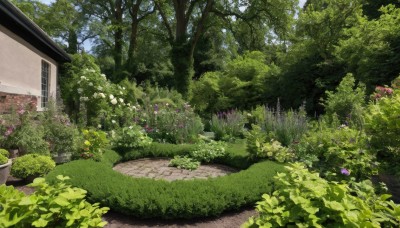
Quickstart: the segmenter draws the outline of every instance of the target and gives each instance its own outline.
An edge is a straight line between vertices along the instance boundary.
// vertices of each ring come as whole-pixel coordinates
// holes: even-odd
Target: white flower
[[[88,71],[92,73],[96,72],[95,71],[94,69],[89,69]]]
[[[86,77],[84,76],[79,77],[82,79],[80,80],[86,80]]]
[[[99,85],[97,89],[100,91],[102,91],[103,88],[100,86]]]
[[[102,126],[101,124],[97,124],[99,125],[96,127],[100,129]]]
[[[117,122],[114,120],[110,121],[114,124]]]
[[[137,110],[136,106],[132,106],[133,109],[136,110]]]
[[[89,100],[89,98],[87,97],[80,97],[80,101],[83,101],[84,102]]]
[[[159,113],[156,111],[154,111],[154,114],[157,115]]]
[[[89,86],[93,86],[93,83],[91,82],[90,81]]]
[[[114,98],[114,97],[111,93],[109,96],[110,100],[113,100]]]
[[[101,74],[102,77],[106,78],[106,75],[105,74]]]
[[[82,88],[78,88],[77,90],[80,95],[83,91],[83,89]]]
[[[132,129],[133,127],[134,126],[129,126],[129,129]]]
[[[115,98],[111,100],[111,102],[114,106],[115,105],[117,104],[117,100]]]
[[[127,88],[123,87],[121,88],[124,90]]]
[[[119,102],[122,103],[125,101],[121,98],[119,98]]]
[[[122,91],[118,92],[121,94],[119,95],[123,95],[123,92]]]
[[[97,98],[98,94],[96,93],[94,93],[93,96],[95,98]]]
[[[169,103],[166,103],[167,108],[169,105]]]
[[[101,98],[105,98],[106,97],[104,93],[100,93],[98,94]]]

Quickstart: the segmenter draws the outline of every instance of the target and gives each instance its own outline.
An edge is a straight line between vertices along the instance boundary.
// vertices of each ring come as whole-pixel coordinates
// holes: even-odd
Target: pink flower
[[[16,112],[20,115],[22,115],[26,112],[25,111],[24,109],[20,109]]]
[[[4,134],[5,137],[6,135],[6,137],[12,134],[14,130],[15,129],[11,126],[10,128],[9,126]]]

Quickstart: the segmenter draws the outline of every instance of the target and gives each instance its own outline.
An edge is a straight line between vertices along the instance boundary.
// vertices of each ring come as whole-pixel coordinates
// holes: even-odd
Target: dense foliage
[[[8,157],[7,157],[2,154],[0,154],[0,165],[4,165],[4,164],[8,163],[9,160]]]
[[[106,213],[109,209],[105,207],[100,208],[98,203],[92,204],[88,203],[85,199],[87,191],[68,185],[64,183],[69,177],[57,176],[57,183],[50,185],[46,183],[44,178],[37,178],[30,186],[35,188],[35,192],[30,195],[26,195],[10,186],[0,185],[0,226],[3,227],[104,227],[107,223],[102,220],[102,215]]]
[[[38,177],[43,176],[49,172],[55,167],[55,163],[51,158],[51,157],[35,154],[29,154],[16,158],[13,162],[13,164],[11,170],[11,175],[15,177],[24,179],[30,177]]]
[[[174,158],[170,160],[169,166],[176,167],[180,169],[194,170],[198,168],[200,166],[200,162],[194,159],[187,156],[175,156]]]
[[[100,163],[88,160],[78,160],[59,166],[46,177],[50,182],[54,181],[56,176],[62,174],[68,174],[71,178],[70,183],[74,186],[80,187],[86,189],[89,194],[88,200],[95,202],[99,202],[115,211],[135,217],[148,218],[156,217],[167,218],[190,218],[216,216],[227,210],[237,210],[241,207],[255,203],[266,189],[271,189],[271,177],[277,172],[282,170],[282,166],[273,162],[268,161],[256,164],[245,170],[227,176],[205,180],[177,181],[169,182],[161,180],[155,180],[143,178],[133,178],[114,171],[105,163]]]
[[[398,172],[397,167],[392,165],[395,164],[400,160],[400,138],[399,140],[400,128],[399,114],[400,112],[400,92],[397,88],[393,93],[381,97],[369,105],[365,120],[366,118],[366,133],[371,136],[370,142],[372,147],[379,152],[380,157],[386,162],[389,162],[389,166],[393,168]]]
[[[275,181],[275,191],[271,194],[263,194],[263,200],[257,203],[257,211],[260,213],[258,217],[252,218],[246,223],[244,227],[285,227],[289,226],[304,227],[394,227],[400,226],[400,206],[391,201],[387,200],[391,195],[376,195],[371,182],[369,181],[348,184],[335,182],[330,182],[318,176],[318,174],[310,172],[299,164],[295,164],[290,167],[286,167],[288,172],[278,174],[274,177]]]

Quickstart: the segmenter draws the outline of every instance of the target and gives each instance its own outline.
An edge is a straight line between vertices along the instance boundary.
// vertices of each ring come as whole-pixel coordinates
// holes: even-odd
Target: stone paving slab
[[[170,159],[162,158],[146,158],[144,159],[134,160],[118,164],[113,168],[114,170],[127,175],[135,177],[145,177],[155,179],[163,179],[168,181],[179,180],[202,179],[212,178],[226,175],[238,171],[227,166],[216,164],[203,164],[198,167],[198,169],[191,171],[168,166]]]

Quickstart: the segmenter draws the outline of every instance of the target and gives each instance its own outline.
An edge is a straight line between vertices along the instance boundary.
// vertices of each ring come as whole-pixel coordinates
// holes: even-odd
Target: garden
[[[255,8],[234,12],[246,14],[231,23],[232,36],[215,32],[215,41],[208,33],[199,44],[209,48],[207,53],[193,48],[191,59],[208,59],[202,63],[186,61],[187,45],[174,40],[167,52],[171,54],[173,60],[154,64],[127,61],[126,67],[107,57],[107,49],[99,44],[96,57],[85,53],[71,53],[71,61],[62,67],[60,84],[61,96],[49,102],[44,111],[39,111],[30,103],[16,103],[10,112],[0,115],[0,227],[106,227],[113,220],[106,217],[111,214],[134,220],[158,221],[163,224],[221,218],[228,213],[246,212],[246,218],[228,226],[240,227],[400,227],[400,185],[400,181],[400,70],[387,70],[399,59],[398,48],[400,10],[394,5],[382,7],[376,17],[369,11],[357,1],[327,0],[324,6],[309,0],[297,20],[298,26],[291,34],[301,37],[281,46],[279,42],[260,47],[256,43],[265,43],[264,38],[257,37],[258,26],[251,18],[267,21],[270,15],[253,15]],[[169,17],[174,8],[161,1],[155,1],[154,11],[160,12],[160,17],[140,19],[159,26],[155,21]],[[193,0],[194,13],[209,12],[218,17],[218,23],[227,23],[220,18],[232,11],[220,11],[223,4],[201,10]],[[145,56],[137,50],[136,56],[159,61],[155,47],[149,47],[149,55]],[[319,30],[327,20],[336,24],[329,33]],[[275,1],[284,13],[289,1]],[[137,40],[140,45],[155,38],[151,35]],[[279,25],[290,27],[289,18],[283,17]],[[365,30],[377,36],[364,37]],[[342,14],[349,10],[344,19],[335,17]],[[249,32],[245,24],[257,28]],[[366,49],[365,42],[370,42],[371,51]],[[209,23],[205,18],[194,22]],[[221,53],[228,55],[218,62]],[[113,25],[109,28],[118,29],[120,25]]]

